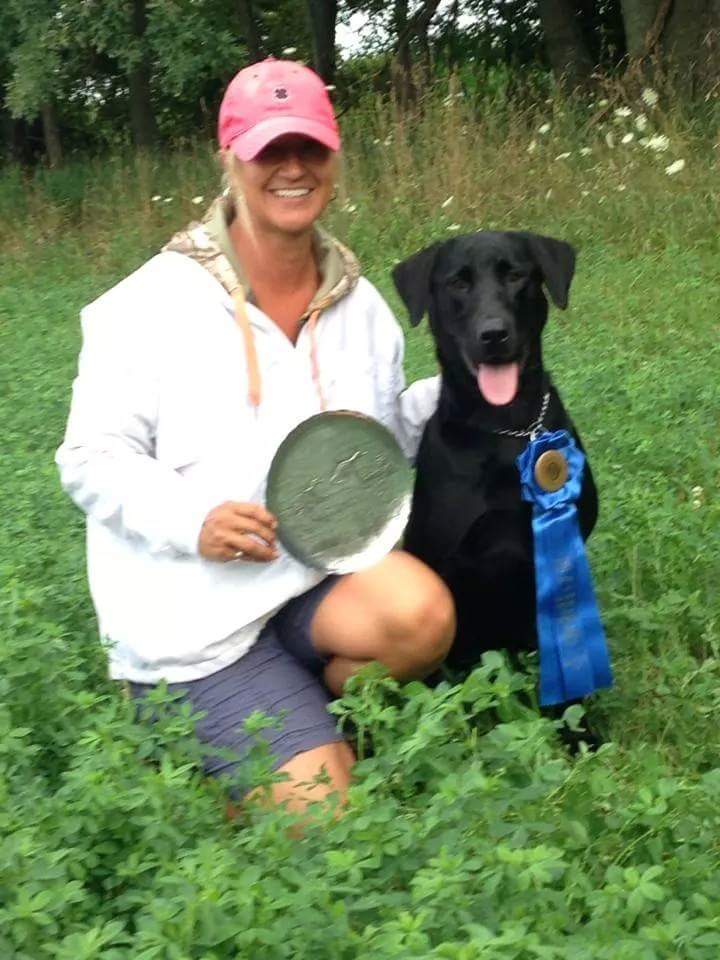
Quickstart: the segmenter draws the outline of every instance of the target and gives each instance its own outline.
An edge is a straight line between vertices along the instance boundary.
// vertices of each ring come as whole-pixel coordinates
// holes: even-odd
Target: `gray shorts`
[[[314,648],[311,641],[311,626],[314,615],[321,601],[337,582],[338,577],[329,576],[314,588],[289,602],[269,621],[251,649],[233,664],[205,678],[183,683],[167,684],[168,690],[180,695],[179,702],[187,702],[206,715],[196,723],[196,733],[201,742],[231,751],[237,756],[235,761],[208,754],[204,762],[205,771],[212,775],[233,774],[257,736],[245,732],[242,723],[255,711],[261,711],[271,717],[286,712],[281,728],[267,727],[262,734],[273,755],[273,770],[281,767],[297,754],[331,742],[343,741],[343,737],[336,729],[336,721],[326,708],[332,698],[321,679],[326,660]],[[143,697],[155,685],[132,683],[128,685],[133,697]]]

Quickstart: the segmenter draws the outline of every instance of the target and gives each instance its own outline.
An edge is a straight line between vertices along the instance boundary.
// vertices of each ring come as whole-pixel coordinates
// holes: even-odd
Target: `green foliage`
[[[0,177],[0,417],[3,421],[0,625],[0,956],[20,960],[159,960],[421,958],[467,960],[716,960],[720,943],[720,769],[718,764],[720,451],[717,439],[718,162],[712,134],[683,123],[673,111],[628,101],[588,109],[557,97],[530,110],[504,98],[501,74],[490,92],[463,95],[447,80],[411,123],[371,99],[343,119],[346,148],[344,190],[327,221],[357,251],[368,275],[402,316],[388,276],[393,262],[434,239],[481,226],[534,229],[568,239],[580,250],[568,314],[552,313],[544,353],[586,443],[600,489],[602,514],[589,551],[616,672],[616,685],[589,704],[590,718],[609,741],[597,755],[567,756],[554,726],[533,707],[533,676],[518,676],[494,653],[464,681],[430,691],[417,682],[401,688],[371,668],[333,709],[362,754],[346,815],[338,821],[321,809],[302,840],[289,839],[289,815],[252,805],[234,825],[223,820],[225,785],[201,777],[191,716],[174,708],[162,690],[152,698],[157,723],[142,722],[109,680],[85,581],[82,519],[60,490],[51,456],[61,440],[79,344],[77,310],[153,254],[173,230],[201,212],[219,180],[209,144],[171,155],[123,156],[30,177],[15,169]],[[436,366],[423,325],[406,333],[408,377],[431,374]],[[665,152],[621,141],[642,111],[652,134],[670,138]],[[267,755],[259,745],[243,777],[245,787],[269,783]],[[686,170],[667,176],[665,166],[685,158]]]

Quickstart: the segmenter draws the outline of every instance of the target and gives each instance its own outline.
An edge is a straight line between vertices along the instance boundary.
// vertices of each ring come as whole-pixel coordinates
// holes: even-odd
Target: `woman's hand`
[[[275,543],[276,518],[259,504],[228,501],[214,508],[207,516],[201,529],[198,544],[200,554],[206,559],[218,561],[244,560],[254,562],[270,562],[279,556]]]

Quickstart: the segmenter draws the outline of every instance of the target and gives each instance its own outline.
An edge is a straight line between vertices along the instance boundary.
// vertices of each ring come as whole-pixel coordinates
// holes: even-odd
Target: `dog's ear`
[[[392,272],[392,277],[398,292],[407,308],[411,325],[416,326],[420,323],[429,306],[430,289],[430,279],[436,256],[441,244],[436,243],[396,265]]]
[[[526,232],[525,237],[529,243],[534,257],[542,273],[544,282],[551,297],[556,306],[563,310],[567,308],[569,290],[574,275],[576,255],[573,247],[568,243],[544,236]]]

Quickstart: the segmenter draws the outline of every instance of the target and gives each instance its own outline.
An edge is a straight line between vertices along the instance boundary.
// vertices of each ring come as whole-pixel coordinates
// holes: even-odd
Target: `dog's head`
[[[548,306],[543,290],[543,284],[556,305],[565,310],[575,265],[575,253],[569,243],[526,232],[479,232],[430,246],[396,266],[393,272],[395,285],[408,310],[411,324],[416,326],[427,311],[444,374],[465,393],[472,391],[492,405],[510,404],[517,393],[523,371],[541,365],[540,338],[547,318]]]

